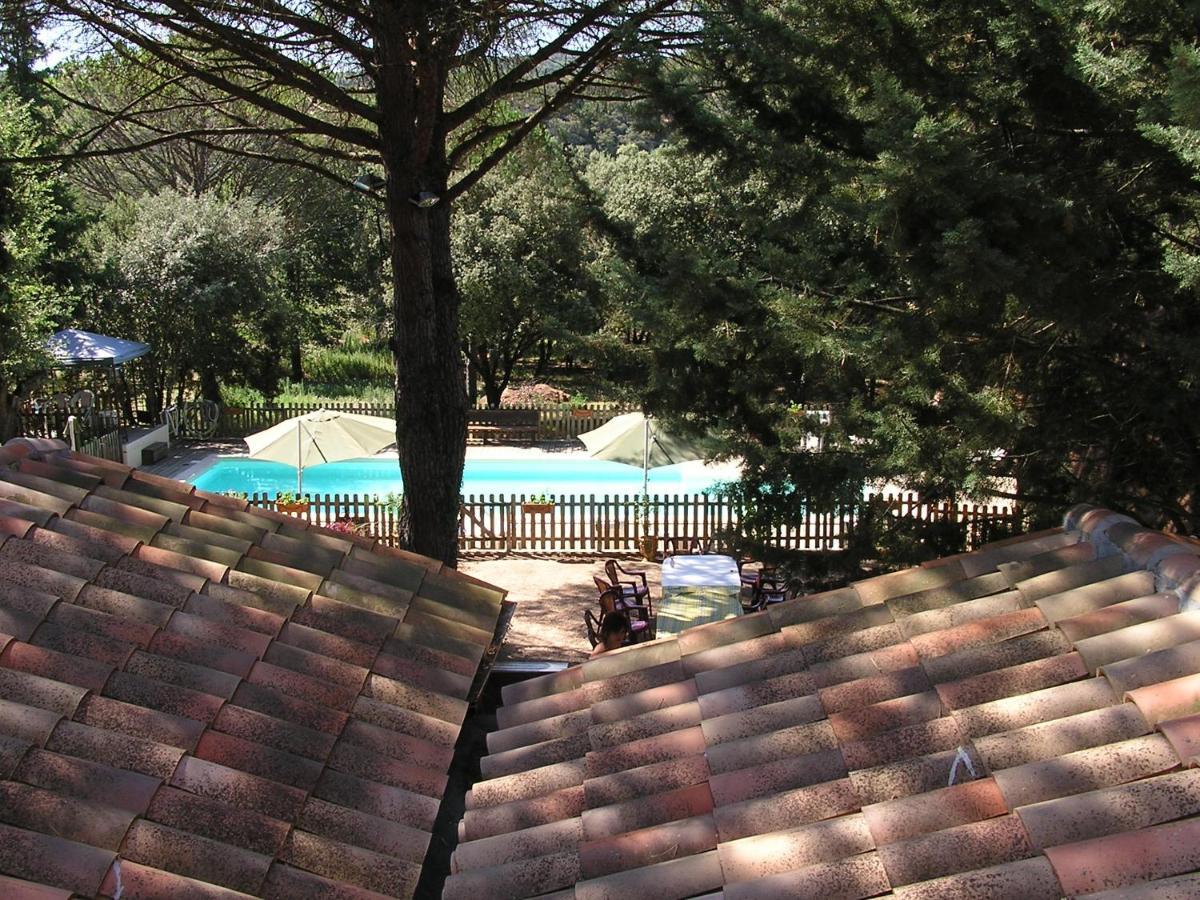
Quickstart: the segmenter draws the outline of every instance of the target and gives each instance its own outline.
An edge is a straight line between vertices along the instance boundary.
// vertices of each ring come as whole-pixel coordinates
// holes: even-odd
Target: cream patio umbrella
[[[643,494],[648,495],[648,469],[689,461],[705,459],[708,455],[702,439],[684,436],[666,429],[656,420],[639,412],[617,416],[598,428],[579,436],[592,458],[642,466],[643,470]]]
[[[396,424],[392,419],[320,409],[314,412],[294,417],[245,438],[251,458],[280,462],[297,467],[297,494],[302,490],[303,469],[307,466],[374,455],[396,441]]]

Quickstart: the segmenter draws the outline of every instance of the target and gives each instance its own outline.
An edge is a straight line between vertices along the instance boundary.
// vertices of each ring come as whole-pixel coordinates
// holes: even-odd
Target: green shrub
[[[307,382],[316,382],[328,384],[363,383],[391,385],[394,379],[394,361],[389,351],[368,348],[351,350],[331,348],[324,348],[309,353],[304,360],[304,370]]]

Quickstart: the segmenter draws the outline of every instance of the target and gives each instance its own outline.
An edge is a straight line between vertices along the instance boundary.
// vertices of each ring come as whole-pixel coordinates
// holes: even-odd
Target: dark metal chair
[[[600,628],[603,612],[599,620],[591,609],[585,609],[584,614],[585,625],[587,632],[587,636],[591,647],[595,648],[600,639]]]
[[[627,599],[632,599],[634,603],[643,603],[650,605],[650,592],[645,573],[638,571],[631,572],[623,569],[615,559],[608,559],[605,564],[605,570],[612,587],[620,590]],[[622,579],[621,575],[628,576]]]
[[[651,611],[649,607],[630,602],[617,588],[610,588],[600,594],[599,598],[601,613],[598,621],[602,624],[606,616],[612,612],[621,611],[628,615],[630,626],[630,644],[653,639],[656,633],[657,618]]]

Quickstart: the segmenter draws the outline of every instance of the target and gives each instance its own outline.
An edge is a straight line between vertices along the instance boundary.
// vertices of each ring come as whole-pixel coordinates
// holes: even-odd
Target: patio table
[[[716,555],[669,556],[663,563],[661,576],[662,598],[657,608],[658,616],[657,635],[662,636],[674,635],[693,626],[735,617],[740,613],[740,577],[736,562],[732,557]]]

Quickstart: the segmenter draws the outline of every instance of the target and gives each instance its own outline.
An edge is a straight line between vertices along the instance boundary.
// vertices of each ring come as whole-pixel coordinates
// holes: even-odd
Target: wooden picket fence
[[[459,546],[461,554],[506,552],[635,553],[643,533],[658,537],[660,550],[688,548],[718,549],[721,536],[734,532],[745,510],[728,498],[699,494],[674,496],[651,495],[645,508],[646,530],[638,524],[643,508],[640,495],[573,495],[546,498],[551,502],[534,502],[524,496],[466,496],[460,501]],[[1020,509],[1013,506],[966,504],[926,504],[914,495],[872,495],[867,501],[884,501],[888,514],[924,520],[955,522],[965,529],[968,550],[986,542],[997,528],[1018,530],[1021,523]],[[394,545],[397,540],[398,505],[371,494],[308,495],[307,520],[314,524],[353,523],[360,532]],[[774,529],[765,539],[768,544],[786,549],[810,551],[837,551],[845,549],[861,516],[863,504],[849,504],[824,512],[812,512],[800,520]],[[249,501],[257,507],[276,508],[268,495],[253,494]]]
[[[325,409],[356,414],[394,418],[395,412],[394,406],[389,404],[347,403],[311,404],[305,403],[222,407],[215,437],[225,439],[242,438],[296,416]],[[563,408],[561,404],[524,404],[503,407],[507,409],[536,409],[539,413],[539,439],[548,440],[573,438],[582,433],[596,428],[618,415],[632,411],[632,407],[616,403],[600,402],[573,408]]]

